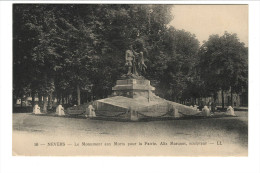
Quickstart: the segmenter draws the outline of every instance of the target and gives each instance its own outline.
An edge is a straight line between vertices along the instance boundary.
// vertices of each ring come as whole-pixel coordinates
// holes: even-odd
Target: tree
[[[223,95],[224,91],[231,90],[231,100],[232,98],[232,93],[235,92],[237,93],[241,91],[243,87],[247,87],[248,73],[248,60],[247,48],[243,45],[245,44],[240,42],[236,34],[230,34],[226,32],[223,36],[215,35],[210,36],[208,41],[201,46],[199,54],[200,58],[200,72],[201,78],[205,82],[207,90],[211,93],[215,95],[220,89],[222,92],[222,108],[224,108],[224,99]]]
[[[37,82],[33,82],[37,78],[36,76],[37,70],[36,65],[33,60],[31,52],[33,47],[34,47],[38,44],[38,40],[36,38],[38,34],[36,29],[32,29],[31,19],[30,13],[31,13],[30,9],[25,5],[14,5],[14,11],[13,15],[15,19],[13,25],[13,96],[14,100],[13,103],[15,103],[16,99],[20,98],[23,100],[31,91],[33,99],[36,87],[37,89]],[[34,98],[33,101],[34,103]]]
[[[194,72],[195,66],[197,63],[197,56],[199,48],[199,43],[195,36],[190,33],[183,30],[177,30],[172,27],[167,30],[164,36],[161,48],[163,52],[164,59],[160,59],[158,64],[158,62],[153,64],[158,67],[159,75],[160,87],[164,88],[164,89],[168,94],[168,99],[176,101],[180,101],[184,99],[184,94],[187,93],[188,85],[192,78],[196,77]]]
[[[57,63],[60,57],[57,51],[56,39],[58,34],[57,29],[55,14],[56,10],[56,6],[43,4],[41,5],[14,5],[14,70],[14,76],[20,77],[20,79],[30,87],[30,91],[32,94],[33,102],[35,93],[39,93],[38,94],[39,99],[43,95],[43,111],[46,112],[47,110],[47,97],[49,97],[49,106],[51,107],[52,94],[55,90],[54,85],[55,70],[57,67]],[[14,79],[14,86],[19,86],[15,83],[20,80],[18,80]],[[20,71],[15,72],[18,69],[23,69]],[[15,64],[19,64],[17,68]],[[25,86],[21,85],[22,89]]]
[[[15,49],[14,60],[15,67],[14,72],[14,76],[22,77],[14,79],[14,93],[19,93],[18,91],[30,92],[44,97],[43,106],[45,112],[47,108],[47,98],[49,98],[48,107],[51,108],[51,100],[55,97],[62,103],[68,103],[72,95],[73,104],[88,101],[95,99],[107,97],[111,92],[111,88],[122,74],[126,73],[124,55],[127,48],[130,44],[144,52],[145,63],[148,67],[147,71],[143,75],[152,81],[159,90],[166,90],[170,95],[169,99],[174,100],[179,100],[184,97],[185,90],[189,89],[187,84],[194,75],[192,72],[197,60],[198,42],[194,35],[184,31],[172,28],[168,28],[167,24],[173,19],[170,12],[172,5],[135,5],[121,4],[115,5],[107,4],[87,5],[69,4],[54,4],[26,5],[15,5],[14,12],[14,45]],[[29,80],[24,80],[29,76],[18,73],[25,71],[30,74]],[[29,35],[21,35],[27,32]],[[26,88],[27,86],[28,90],[20,90]],[[18,41],[23,40],[22,44]],[[167,97],[166,93],[163,97]]]

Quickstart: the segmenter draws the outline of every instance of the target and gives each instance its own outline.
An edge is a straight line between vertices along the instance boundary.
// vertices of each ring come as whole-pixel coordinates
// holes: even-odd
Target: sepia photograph
[[[248,16],[249,12],[247,4],[111,4],[89,4],[15,3],[12,6],[12,143],[12,155],[16,157],[21,156],[147,156],[196,157],[248,157],[248,109],[249,105],[248,58]]]

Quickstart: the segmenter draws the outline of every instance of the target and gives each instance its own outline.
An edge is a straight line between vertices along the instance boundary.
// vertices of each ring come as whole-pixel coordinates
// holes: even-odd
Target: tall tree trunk
[[[21,108],[22,106],[23,98],[21,96]]]
[[[17,101],[17,99],[14,95],[13,97],[13,106],[16,105]]]
[[[233,101],[233,92],[232,87],[230,87],[231,89],[230,88],[231,94],[231,106],[233,107],[234,106]]]
[[[213,97],[214,101],[215,103],[217,99],[217,93],[214,93]]]
[[[62,92],[61,99],[61,104],[64,105],[64,94]]]
[[[47,113],[47,107],[48,103],[47,100],[47,96],[44,96],[43,99],[43,113]]]
[[[60,104],[61,98],[60,100],[60,96],[58,97],[57,98],[57,104]]]
[[[57,92],[57,104],[61,104],[60,101],[61,101],[61,97],[60,92]]]
[[[47,109],[50,109],[50,103],[51,105],[50,101],[51,103],[50,99],[50,95],[47,96],[48,100]]]
[[[34,107],[35,103],[35,92],[33,90],[32,95],[32,107]]]
[[[69,104],[72,104],[72,95],[70,93],[69,96],[68,94]]]
[[[42,104],[42,95],[38,95],[38,105],[41,106]]]
[[[222,98],[222,109],[224,109],[224,92],[222,88],[221,92]]]
[[[53,105],[52,102],[53,100],[53,96],[51,95],[53,95],[51,91],[50,94],[48,97],[48,109],[52,109]]]
[[[80,98],[81,100],[80,95],[80,88],[78,83],[77,86],[77,102],[79,106],[80,104]]]

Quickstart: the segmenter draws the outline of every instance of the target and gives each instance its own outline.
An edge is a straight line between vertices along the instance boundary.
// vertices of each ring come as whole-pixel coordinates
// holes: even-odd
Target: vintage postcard
[[[229,156],[248,157],[248,5],[234,4],[203,5],[153,4],[65,4],[14,3],[12,7],[13,23],[13,85],[12,156],[147,156],[224,157]]]

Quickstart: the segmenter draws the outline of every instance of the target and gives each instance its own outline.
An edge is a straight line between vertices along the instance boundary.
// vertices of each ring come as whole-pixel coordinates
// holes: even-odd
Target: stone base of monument
[[[112,88],[114,97],[115,96],[122,96],[130,98],[133,98],[144,97],[148,99],[149,97],[150,92],[155,90],[155,88],[150,85],[150,81],[145,79],[126,79],[124,80],[117,80],[116,85],[116,86]]]
[[[126,120],[137,121],[143,119],[148,119],[169,118],[167,119],[180,118],[186,115],[197,115],[201,113],[187,106],[166,100],[156,96],[152,91],[156,89],[150,85],[150,81],[145,79],[126,79],[124,80],[118,80],[115,87],[112,88],[113,92],[113,96],[111,97],[95,101],[93,105],[94,106],[97,117],[100,117],[116,119],[122,119]]]

